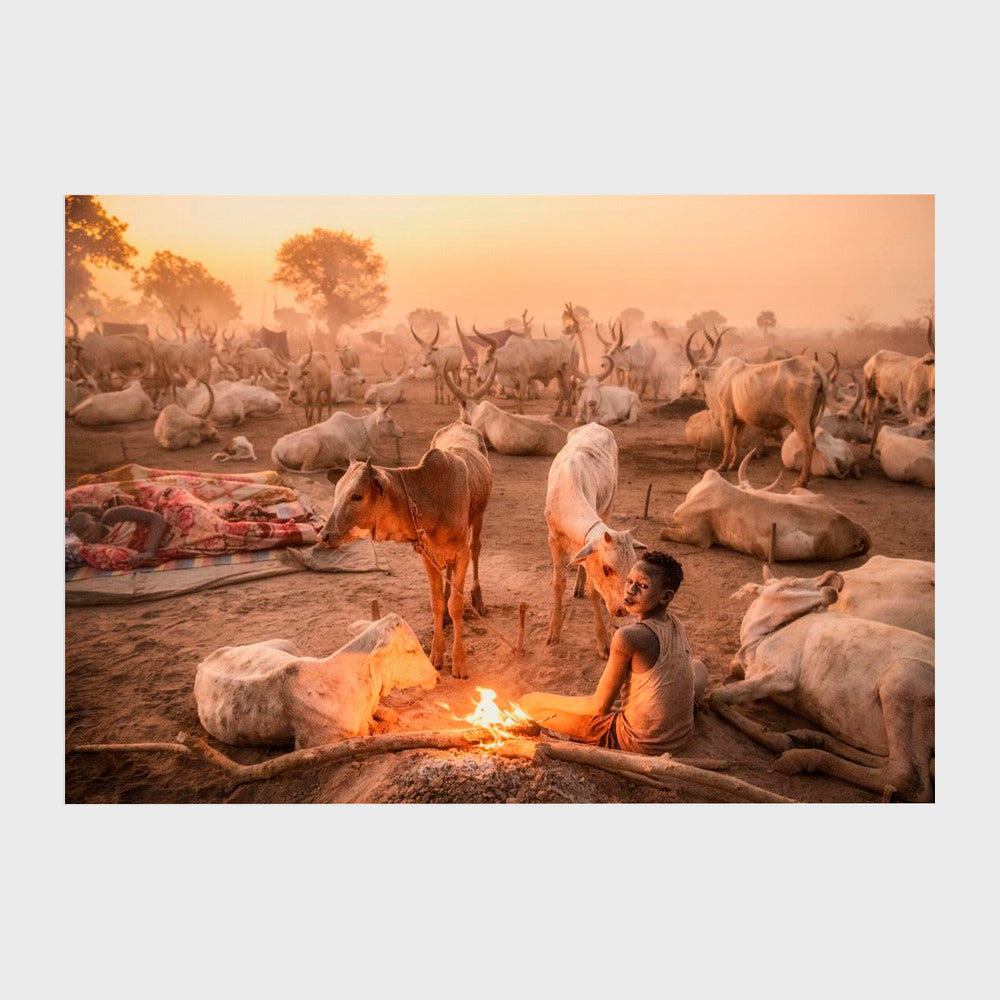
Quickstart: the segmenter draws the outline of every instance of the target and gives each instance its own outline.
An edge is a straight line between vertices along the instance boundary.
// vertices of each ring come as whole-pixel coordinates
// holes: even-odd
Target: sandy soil
[[[432,627],[427,581],[418,557],[407,545],[381,545],[391,574],[297,574],[237,585],[196,595],[129,606],[66,609],[66,749],[87,742],[170,741],[181,730],[202,735],[192,691],[195,666],[215,647],[277,637],[293,639],[306,655],[324,655],[346,642],[349,623],[368,616],[371,599],[403,615],[429,649]],[[668,793],[589,769],[555,762],[542,768],[484,753],[414,751],[309,771],[228,791],[225,781],[202,764],[149,755],[66,755],[66,802],[643,802],[722,801],[709,794]],[[446,668],[435,691],[396,691],[384,701],[399,713],[398,730],[461,728],[444,702],[460,717],[472,710],[476,685],[494,688],[502,702],[538,688],[578,695],[592,690],[605,664],[596,653],[589,602],[569,599],[561,646],[544,646],[551,601],[551,571],[543,510],[549,459],[492,454],[495,486],[485,522],[481,577],[490,625],[514,641],[519,601],[528,602],[527,655],[521,662],[470,613],[465,624],[472,678],[456,681]],[[677,405],[659,413],[645,412],[635,426],[614,428],[620,450],[619,490],[611,520],[616,528],[630,527],[649,545],[671,551],[684,565],[685,581],[674,603],[697,652],[709,666],[710,684],[721,684],[738,644],[739,625],[747,603],[728,599],[742,583],[762,577],[758,560],[719,547],[705,550],[659,541],[659,529],[703,472],[682,437],[689,406]],[[210,461],[216,443],[173,453],[160,450],[152,439],[152,421],[99,430],[66,424],[66,486],[83,473],[112,468],[126,459],[155,467],[230,470],[269,468],[269,451],[279,436],[304,425],[301,410],[251,418],[236,432],[251,438],[261,462],[220,466]],[[812,486],[869,529],[874,541],[872,555],[934,559],[934,491],[887,481],[874,463],[865,460],[863,480],[814,480]],[[685,754],[726,758],[733,775],[789,797],[808,802],[874,802],[874,795],[823,776],[784,776],[768,770],[773,757],[712,715],[698,713],[695,736]],[[455,406],[434,405],[432,386],[419,383],[393,411],[407,435],[401,443],[403,464],[417,463],[435,429],[455,419]],[[333,487],[320,475],[287,477],[323,514],[327,512]],[[751,466],[751,481],[765,485],[779,472],[780,456],[774,451]],[[828,564],[784,563],[789,574],[812,575],[824,568],[848,569],[865,561],[861,557]],[[802,721],[767,703],[750,713],[767,723],[791,728]],[[221,746],[208,740],[242,763],[260,761],[274,752]],[[528,403],[528,413],[551,414],[553,398]],[[648,484],[653,483],[648,520],[641,517]],[[795,474],[787,471],[778,490],[790,488]],[[356,414],[366,409],[359,403],[341,407]]]

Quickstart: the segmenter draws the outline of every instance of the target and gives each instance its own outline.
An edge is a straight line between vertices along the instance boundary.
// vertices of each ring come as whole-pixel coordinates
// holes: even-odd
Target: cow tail
[[[828,394],[827,387],[830,384],[828,378],[824,372],[817,372],[818,384],[810,420],[810,428],[814,434],[826,403]]]

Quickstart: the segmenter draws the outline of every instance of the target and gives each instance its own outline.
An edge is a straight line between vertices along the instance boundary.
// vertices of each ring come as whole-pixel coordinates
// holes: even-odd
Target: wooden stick
[[[380,611],[379,603],[378,599],[373,599],[371,602],[371,617],[372,621],[377,621],[382,617]]]
[[[119,436],[119,441],[122,452],[123,460],[128,464],[128,458],[125,443],[123,438]]]
[[[175,743],[84,744],[72,748],[72,753],[169,753],[205,762],[225,772],[234,786],[275,777],[311,766],[336,764],[362,757],[413,749],[473,749],[494,739],[489,729],[477,727],[462,730],[406,732],[356,738],[285,753],[253,765],[240,764],[211,747],[201,738],[180,732]],[[625,777],[640,775],[668,787],[698,785],[727,793],[743,801],[764,802],[794,802],[738,779],[686,764],[667,755],[650,757],[564,741],[536,741],[525,738],[512,738],[490,751],[504,756],[533,759],[537,764],[548,758],[590,765]],[[527,726],[510,732],[537,738],[537,727]]]
[[[525,651],[524,643],[525,637],[526,611],[526,602],[520,602],[519,607],[519,621],[515,652],[516,656],[523,656]]]
[[[775,522],[772,522],[770,528],[768,547],[768,554],[767,559],[768,563],[773,563],[776,544],[776,540],[777,526]]]
[[[744,801],[759,802],[790,802],[794,801],[733,777],[682,764],[667,754],[657,757],[649,757],[582,744],[561,742],[540,744],[538,754],[569,762],[586,764],[616,773],[627,772],[642,774],[667,783],[696,784],[730,794]]]
[[[652,483],[650,483],[647,488],[644,508],[643,519],[648,519],[648,512],[651,495]]]

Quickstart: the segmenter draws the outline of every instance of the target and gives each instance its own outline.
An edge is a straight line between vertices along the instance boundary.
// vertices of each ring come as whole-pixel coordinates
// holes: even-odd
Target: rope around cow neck
[[[417,519],[419,512],[408,491],[402,469],[397,469],[404,494],[406,498],[416,538],[413,543],[414,549],[422,555],[438,573],[445,585],[452,588],[462,597],[463,607],[467,605],[476,615],[486,629],[506,644],[513,652],[517,652],[516,646],[512,643],[501,633],[492,627],[471,601],[467,601],[465,593],[450,580],[442,568],[428,551],[422,541],[428,533],[419,526]]]

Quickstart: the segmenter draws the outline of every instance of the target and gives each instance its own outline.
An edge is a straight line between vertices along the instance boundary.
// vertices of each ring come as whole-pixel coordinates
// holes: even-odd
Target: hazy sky
[[[416,306],[436,308],[469,322],[498,323],[527,307],[537,320],[557,320],[565,300],[587,306],[598,320],[635,305],[648,315],[681,324],[693,313],[714,307],[735,325],[752,326],[761,309],[774,310],[780,327],[842,327],[844,314],[859,304],[869,306],[875,321],[890,322],[919,313],[917,301],[934,294],[934,196],[711,196],[218,196],[97,196],[108,212],[128,224],[126,237],[138,250],[140,267],[160,248],[203,263],[212,275],[231,284],[248,323],[271,319],[274,295],[280,307],[294,305],[292,290],[268,283],[276,268],[274,252],[289,236],[322,227],[374,238],[374,249],[384,257],[390,302],[382,319],[364,324],[365,329],[397,321]],[[131,297],[127,275],[103,270],[97,278],[101,290]]]

